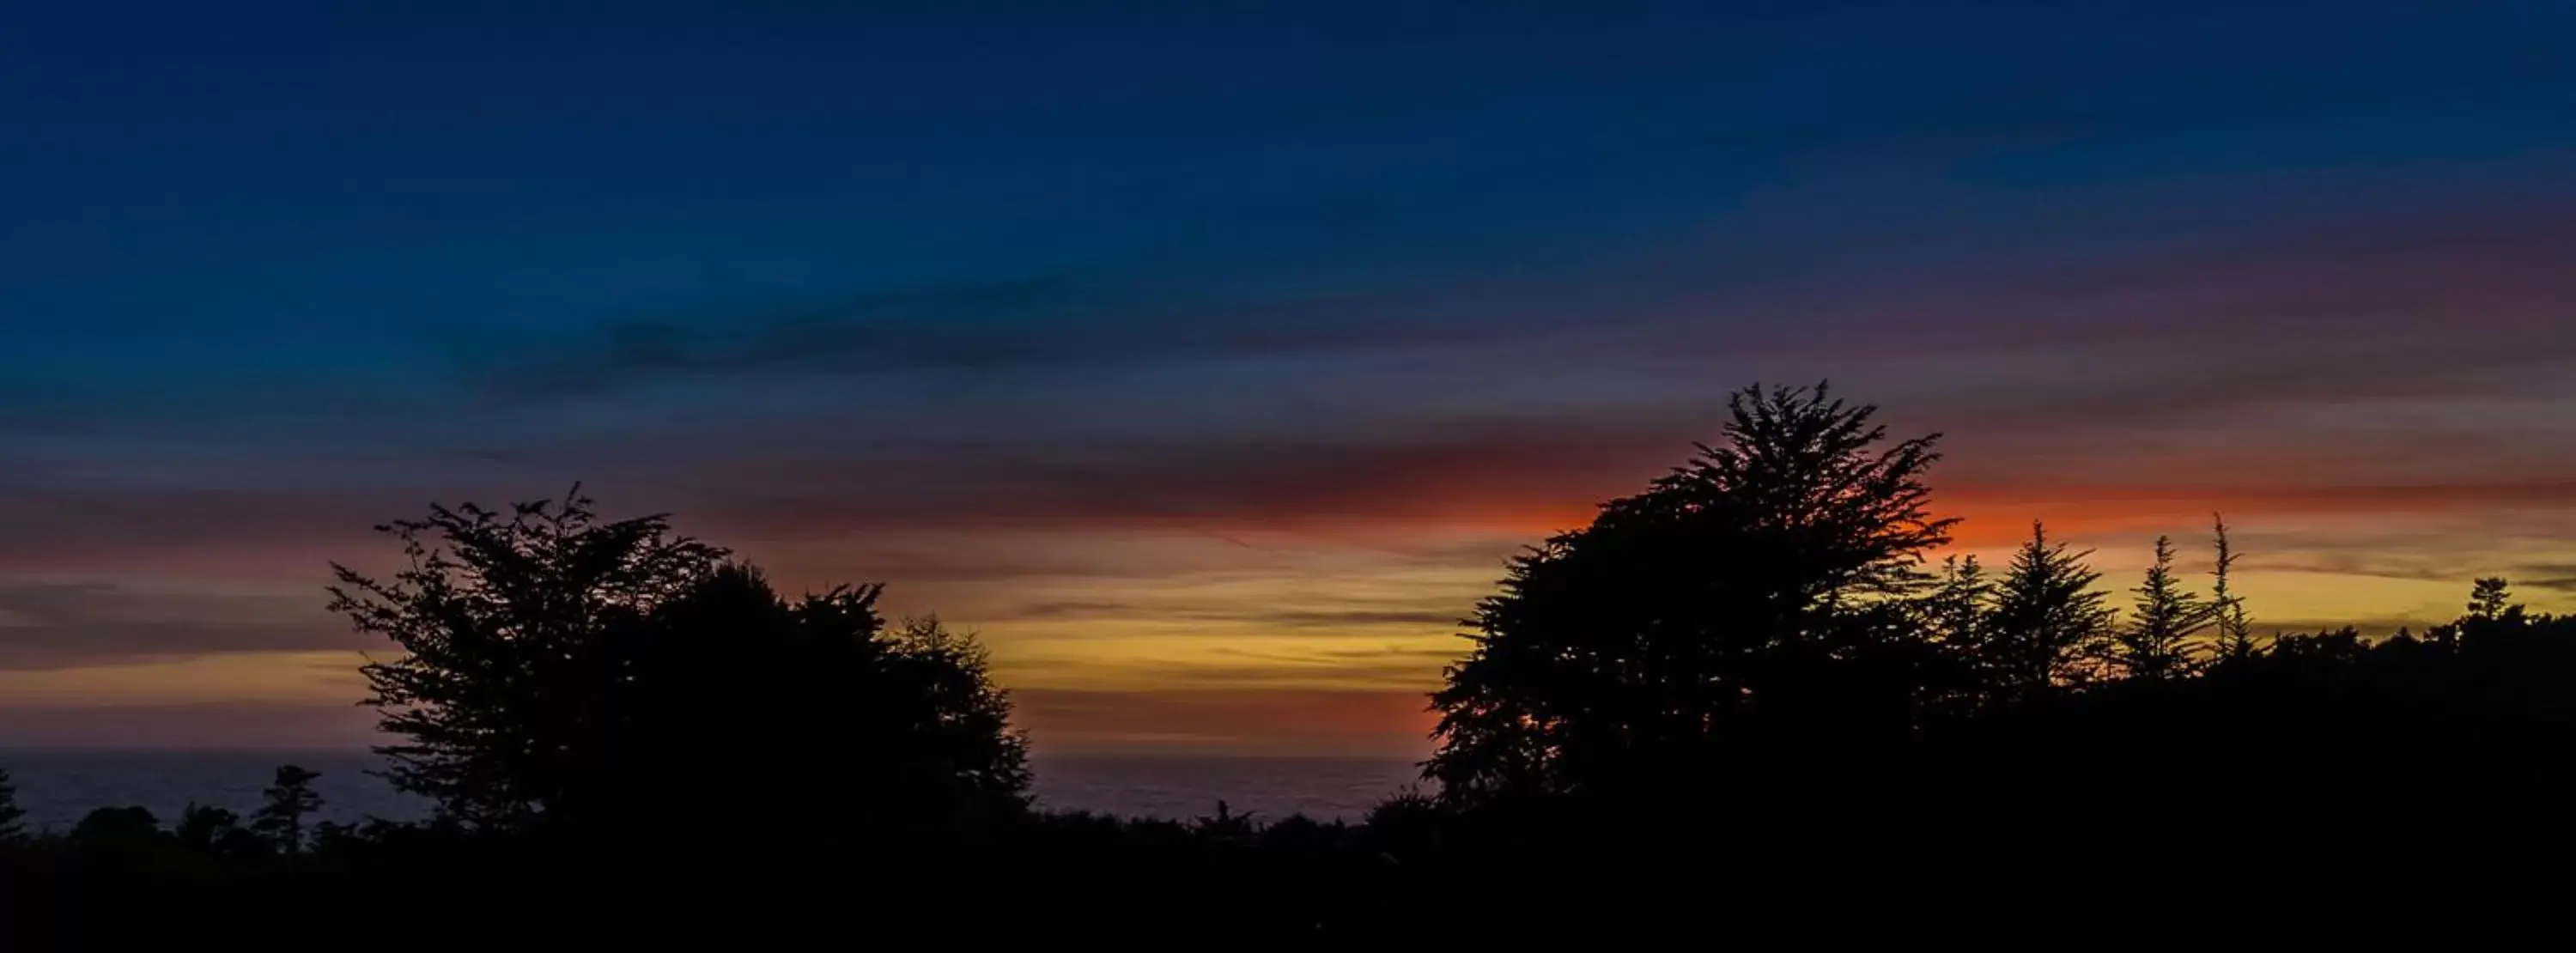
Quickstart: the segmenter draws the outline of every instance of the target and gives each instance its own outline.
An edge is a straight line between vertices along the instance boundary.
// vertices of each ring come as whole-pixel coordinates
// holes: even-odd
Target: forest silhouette
[[[2242,554],[2213,515],[2204,578],[2160,538],[2144,576],[2122,587],[2039,524],[2000,570],[1942,552],[1957,521],[1936,511],[1937,435],[1896,440],[1861,406],[1822,386],[1739,391],[1720,435],[1674,471],[1522,554],[1464,624],[1471,642],[1430,701],[1439,718],[1424,783],[1353,823],[1215,813],[1190,822],[1037,810],[1027,746],[979,643],[931,618],[887,621],[874,583],[784,598],[755,566],[652,517],[605,520],[580,493],[495,511],[467,504],[381,527],[406,558],[386,579],[336,567],[331,607],[390,648],[365,666],[393,784],[438,806],[425,822],[315,823],[314,773],[283,765],[253,818],[195,806],[167,825],[140,807],[103,806],[66,831],[29,831],[0,773],[0,900],[20,949],[246,934],[346,920],[384,946],[627,940],[777,944],[815,928],[860,938],[1513,939],[1787,922],[1857,905],[2025,929],[2065,915],[2153,923],[2260,894],[2276,913],[2375,876],[2432,876],[2458,887],[2476,850],[2547,852],[2565,843],[2576,728],[2576,618],[2527,611],[2501,579],[2476,579],[2458,619],[2418,632],[2266,631],[2232,579]]]

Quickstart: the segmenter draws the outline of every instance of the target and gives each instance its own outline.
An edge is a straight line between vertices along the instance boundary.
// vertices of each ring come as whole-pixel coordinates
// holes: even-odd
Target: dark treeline
[[[2134,927],[2257,907],[2280,914],[2406,881],[2411,905],[2500,867],[2478,852],[2547,855],[2565,844],[2576,741],[2576,619],[2526,611],[2498,578],[2476,580],[2460,618],[2420,633],[2266,632],[2232,580],[2241,554],[2214,519],[2207,558],[2188,568],[2162,539],[2144,576],[2123,588],[2038,525],[2006,566],[1928,559],[1951,541],[1927,483],[1936,439],[1900,440],[1822,387],[1742,391],[1722,436],[1681,467],[1521,556],[1468,622],[1474,644],[1431,700],[1441,717],[1424,787],[1351,824],[1215,813],[1192,822],[1033,811],[1026,746],[976,641],[929,618],[889,623],[872,584],[786,599],[751,565],[651,518],[603,521],[581,496],[493,511],[465,505],[385,527],[408,559],[391,578],[338,570],[333,607],[393,649],[364,669],[389,737],[390,780],[438,804],[430,822],[313,825],[312,773],[284,766],[254,817],[199,807],[165,823],[138,808],[103,807],[68,831],[29,834],[0,780],[0,899],[30,947],[251,931],[348,917],[378,945],[601,940],[778,943],[816,928],[871,938],[1520,938],[1724,923],[1827,929],[1860,908],[1897,930],[1939,920],[2019,936],[2066,918]]]

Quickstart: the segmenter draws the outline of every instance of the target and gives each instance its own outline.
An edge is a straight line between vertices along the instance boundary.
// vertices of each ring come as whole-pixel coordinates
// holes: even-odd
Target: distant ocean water
[[[367,753],[247,751],[201,752],[0,750],[0,768],[12,777],[31,826],[64,829],[98,806],[141,805],[168,823],[190,803],[215,805],[246,814],[256,808],[276,766],[290,762],[322,773],[315,786],[325,799],[324,819],[350,823],[370,817],[412,821],[428,815],[428,804],[398,792],[367,772],[381,765]],[[1042,809],[1089,811],[1135,817],[1193,818],[1213,814],[1220,799],[1234,812],[1272,819],[1299,812],[1319,819],[1357,819],[1379,802],[1416,784],[1416,767],[1408,760],[1380,758],[1158,757],[1040,756],[1034,760],[1036,793]]]

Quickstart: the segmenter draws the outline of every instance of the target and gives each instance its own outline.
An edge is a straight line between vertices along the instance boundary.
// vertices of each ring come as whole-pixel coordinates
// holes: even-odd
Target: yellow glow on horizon
[[[1545,530],[1514,531],[1498,524],[1429,532],[1418,526],[1357,526],[1330,532],[1126,530],[923,540],[918,551],[959,561],[914,579],[909,558],[846,566],[818,548],[747,552],[791,591],[855,579],[889,582],[888,615],[936,611],[953,624],[981,634],[1003,686],[1026,692],[1028,721],[1055,745],[1217,744],[1255,750],[1274,745],[1330,748],[1413,745],[1424,728],[1421,698],[1469,647],[1458,623],[1504,574],[1506,558]],[[2237,579],[2261,633],[2351,623],[2373,633],[2446,621],[2459,614],[2474,576],[2517,566],[2576,566],[2565,514],[2495,511],[2466,514],[2229,512],[2245,565]],[[356,652],[255,652],[0,673],[0,706],[33,710],[234,703],[346,706],[365,695]],[[2206,591],[2208,515],[2195,502],[1982,507],[1961,528],[1958,552],[1973,553],[1999,574],[2036,514],[2049,522],[2052,537],[2086,550],[2115,606],[2123,606],[2157,532],[2174,536],[2187,580]],[[2525,584],[2516,598],[2545,612],[2576,610],[2576,594]],[[1015,569],[989,576],[954,569],[984,560]]]

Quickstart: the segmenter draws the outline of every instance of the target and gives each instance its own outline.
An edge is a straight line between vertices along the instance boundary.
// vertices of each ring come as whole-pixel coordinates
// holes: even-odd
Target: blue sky
[[[301,709],[352,689],[329,675],[355,645],[314,614],[322,561],[377,551],[364,528],[435,499],[532,497],[586,479],[612,509],[666,509],[801,583],[889,578],[899,603],[976,622],[1059,737],[1119,744],[1121,713],[1208,707],[1206,744],[1268,745],[1278,714],[1339,691],[1381,715],[1430,685],[1454,618],[1512,548],[1684,454],[1737,385],[1833,377],[1908,425],[1952,434],[1951,488],[1991,543],[2034,515],[2096,528],[2109,549],[2234,509],[2293,617],[2419,618],[2471,571],[2576,578],[2576,460],[2566,448],[2576,220],[2576,11],[2563,4],[225,4],[11,4],[0,24],[0,624],[0,683],[149,740],[133,705],[265,707],[244,738],[295,737]]]

